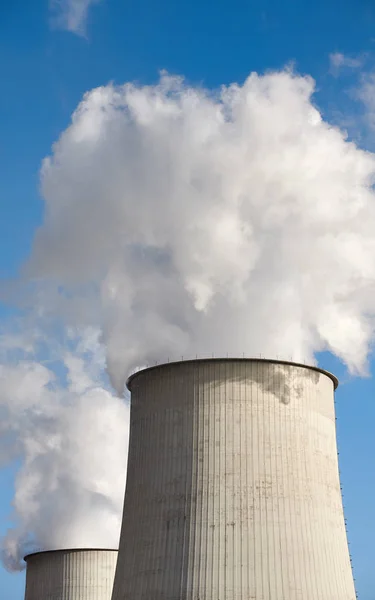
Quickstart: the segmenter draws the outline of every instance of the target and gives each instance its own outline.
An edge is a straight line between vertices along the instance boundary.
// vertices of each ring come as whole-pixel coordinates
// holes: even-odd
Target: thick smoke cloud
[[[181,79],[163,76],[158,85],[146,87],[131,85],[98,88],[87,94],[73,116],[72,123],[54,147],[53,155],[43,162],[42,188],[46,203],[46,220],[37,237],[29,275],[43,279],[53,279],[78,299],[77,285],[90,290],[107,349],[108,368],[113,385],[121,394],[127,373],[137,364],[187,355],[236,354],[278,356],[311,361],[316,350],[331,349],[354,371],[363,371],[372,337],[375,290],[375,209],[373,188],[375,157],[346,141],[343,133],[323,121],[311,98],[314,88],[312,79],[282,72],[261,76],[252,74],[242,86],[232,85],[214,93],[185,85]]]
[[[344,133],[326,123],[313,103],[314,81],[285,71],[259,76],[253,73],[244,83],[212,91],[187,85],[183,80],[163,75],[156,86],[106,86],[87,93],[41,169],[41,187],[45,202],[45,220],[36,237],[33,253],[25,268],[39,322],[59,322],[61,328],[99,332],[95,353],[79,350],[79,341],[58,354],[67,378],[56,386],[50,370],[36,361],[4,368],[1,401],[17,424],[13,437],[23,461],[16,484],[15,510],[17,525],[6,544],[17,549],[31,533],[40,545],[48,544],[42,520],[57,523],[53,545],[105,545],[108,518],[117,529],[120,517],[126,454],[127,408],[105,383],[103,361],[92,376],[97,353],[104,352],[109,378],[118,395],[122,395],[127,374],[140,365],[184,357],[223,355],[269,356],[314,362],[314,354],[326,348],[341,358],[352,372],[365,373],[374,333],[375,291],[375,235],[374,156],[346,141]]]
[[[22,559],[25,554],[36,549],[48,549],[78,547],[96,547],[117,548],[120,529],[127,457],[128,405],[103,387],[102,376],[104,365],[102,350],[99,345],[97,332],[87,330],[77,338],[76,332],[66,331],[65,347],[60,347],[54,342],[51,360],[45,365],[33,356],[37,343],[27,349],[21,348],[22,338],[7,338],[7,363],[0,367],[0,459],[2,463],[17,460],[21,465],[16,476],[12,515],[17,525],[9,530],[3,542],[2,559],[9,570],[20,570],[24,565]],[[10,347],[14,357],[10,361]]]

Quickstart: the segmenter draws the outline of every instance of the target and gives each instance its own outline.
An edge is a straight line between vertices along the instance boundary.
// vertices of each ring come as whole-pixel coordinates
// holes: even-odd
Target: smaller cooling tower
[[[61,550],[39,552],[27,555],[24,559],[27,563],[25,600],[110,600],[111,596],[117,559],[117,550],[93,549],[67,549]]]

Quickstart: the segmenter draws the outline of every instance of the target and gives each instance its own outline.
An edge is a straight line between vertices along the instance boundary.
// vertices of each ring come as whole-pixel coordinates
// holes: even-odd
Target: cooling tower
[[[26,577],[26,587],[25,600],[110,600],[112,591],[116,564],[118,554],[116,550],[88,549],[74,549],[72,550],[62,550],[39,552],[26,556],[25,560],[27,564]]]
[[[355,600],[355,594],[344,522],[337,457],[334,402],[335,376],[316,368],[278,361],[235,359],[214,359],[172,363],[143,370],[132,376],[127,383],[131,393],[131,422],[127,481],[119,553],[112,600]]]

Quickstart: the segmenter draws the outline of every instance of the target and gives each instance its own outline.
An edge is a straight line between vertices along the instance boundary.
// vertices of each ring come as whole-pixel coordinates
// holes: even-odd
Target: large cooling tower
[[[229,359],[214,359],[172,363],[143,370],[132,376],[127,383],[131,393],[131,423],[127,481],[120,546],[112,600],[355,600],[355,595],[342,508],[336,444],[334,400],[335,377],[317,368],[277,361]]]
[[[24,558],[27,564],[25,600],[110,600],[112,591],[116,564],[118,554],[116,550],[88,549],[76,549],[72,550],[59,550],[33,553]]]

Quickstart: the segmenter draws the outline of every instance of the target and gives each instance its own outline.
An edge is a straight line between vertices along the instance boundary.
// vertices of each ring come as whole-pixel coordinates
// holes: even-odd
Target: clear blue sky
[[[51,28],[47,0],[11,0],[0,5],[0,78],[3,84],[0,99],[0,277],[13,276],[29,251],[34,231],[42,216],[42,204],[38,191],[38,172],[42,158],[49,153],[53,142],[68,124],[71,114],[86,90],[113,81],[119,83],[130,80],[154,82],[160,69],[185,76],[188,80],[214,86],[244,79],[249,72],[280,68],[290,61],[295,62],[298,71],[312,75],[318,82],[318,105],[329,117],[335,100],[340,104],[341,82],[329,76],[329,54],[337,51],[349,55],[374,52],[375,6],[370,0],[318,0],[310,4],[299,0],[230,0],[190,1],[162,0],[104,0],[90,9],[86,38],[67,31]],[[361,600],[375,600],[375,512],[374,508],[375,486],[374,460],[375,452],[375,399],[373,379],[350,379],[338,361],[324,354],[319,363],[336,373],[343,381],[336,395],[341,473],[349,537],[357,589]],[[11,506],[13,475],[11,470],[0,471],[0,534],[4,534]],[[23,574],[8,574],[0,566],[0,599],[22,600],[24,585]]]

